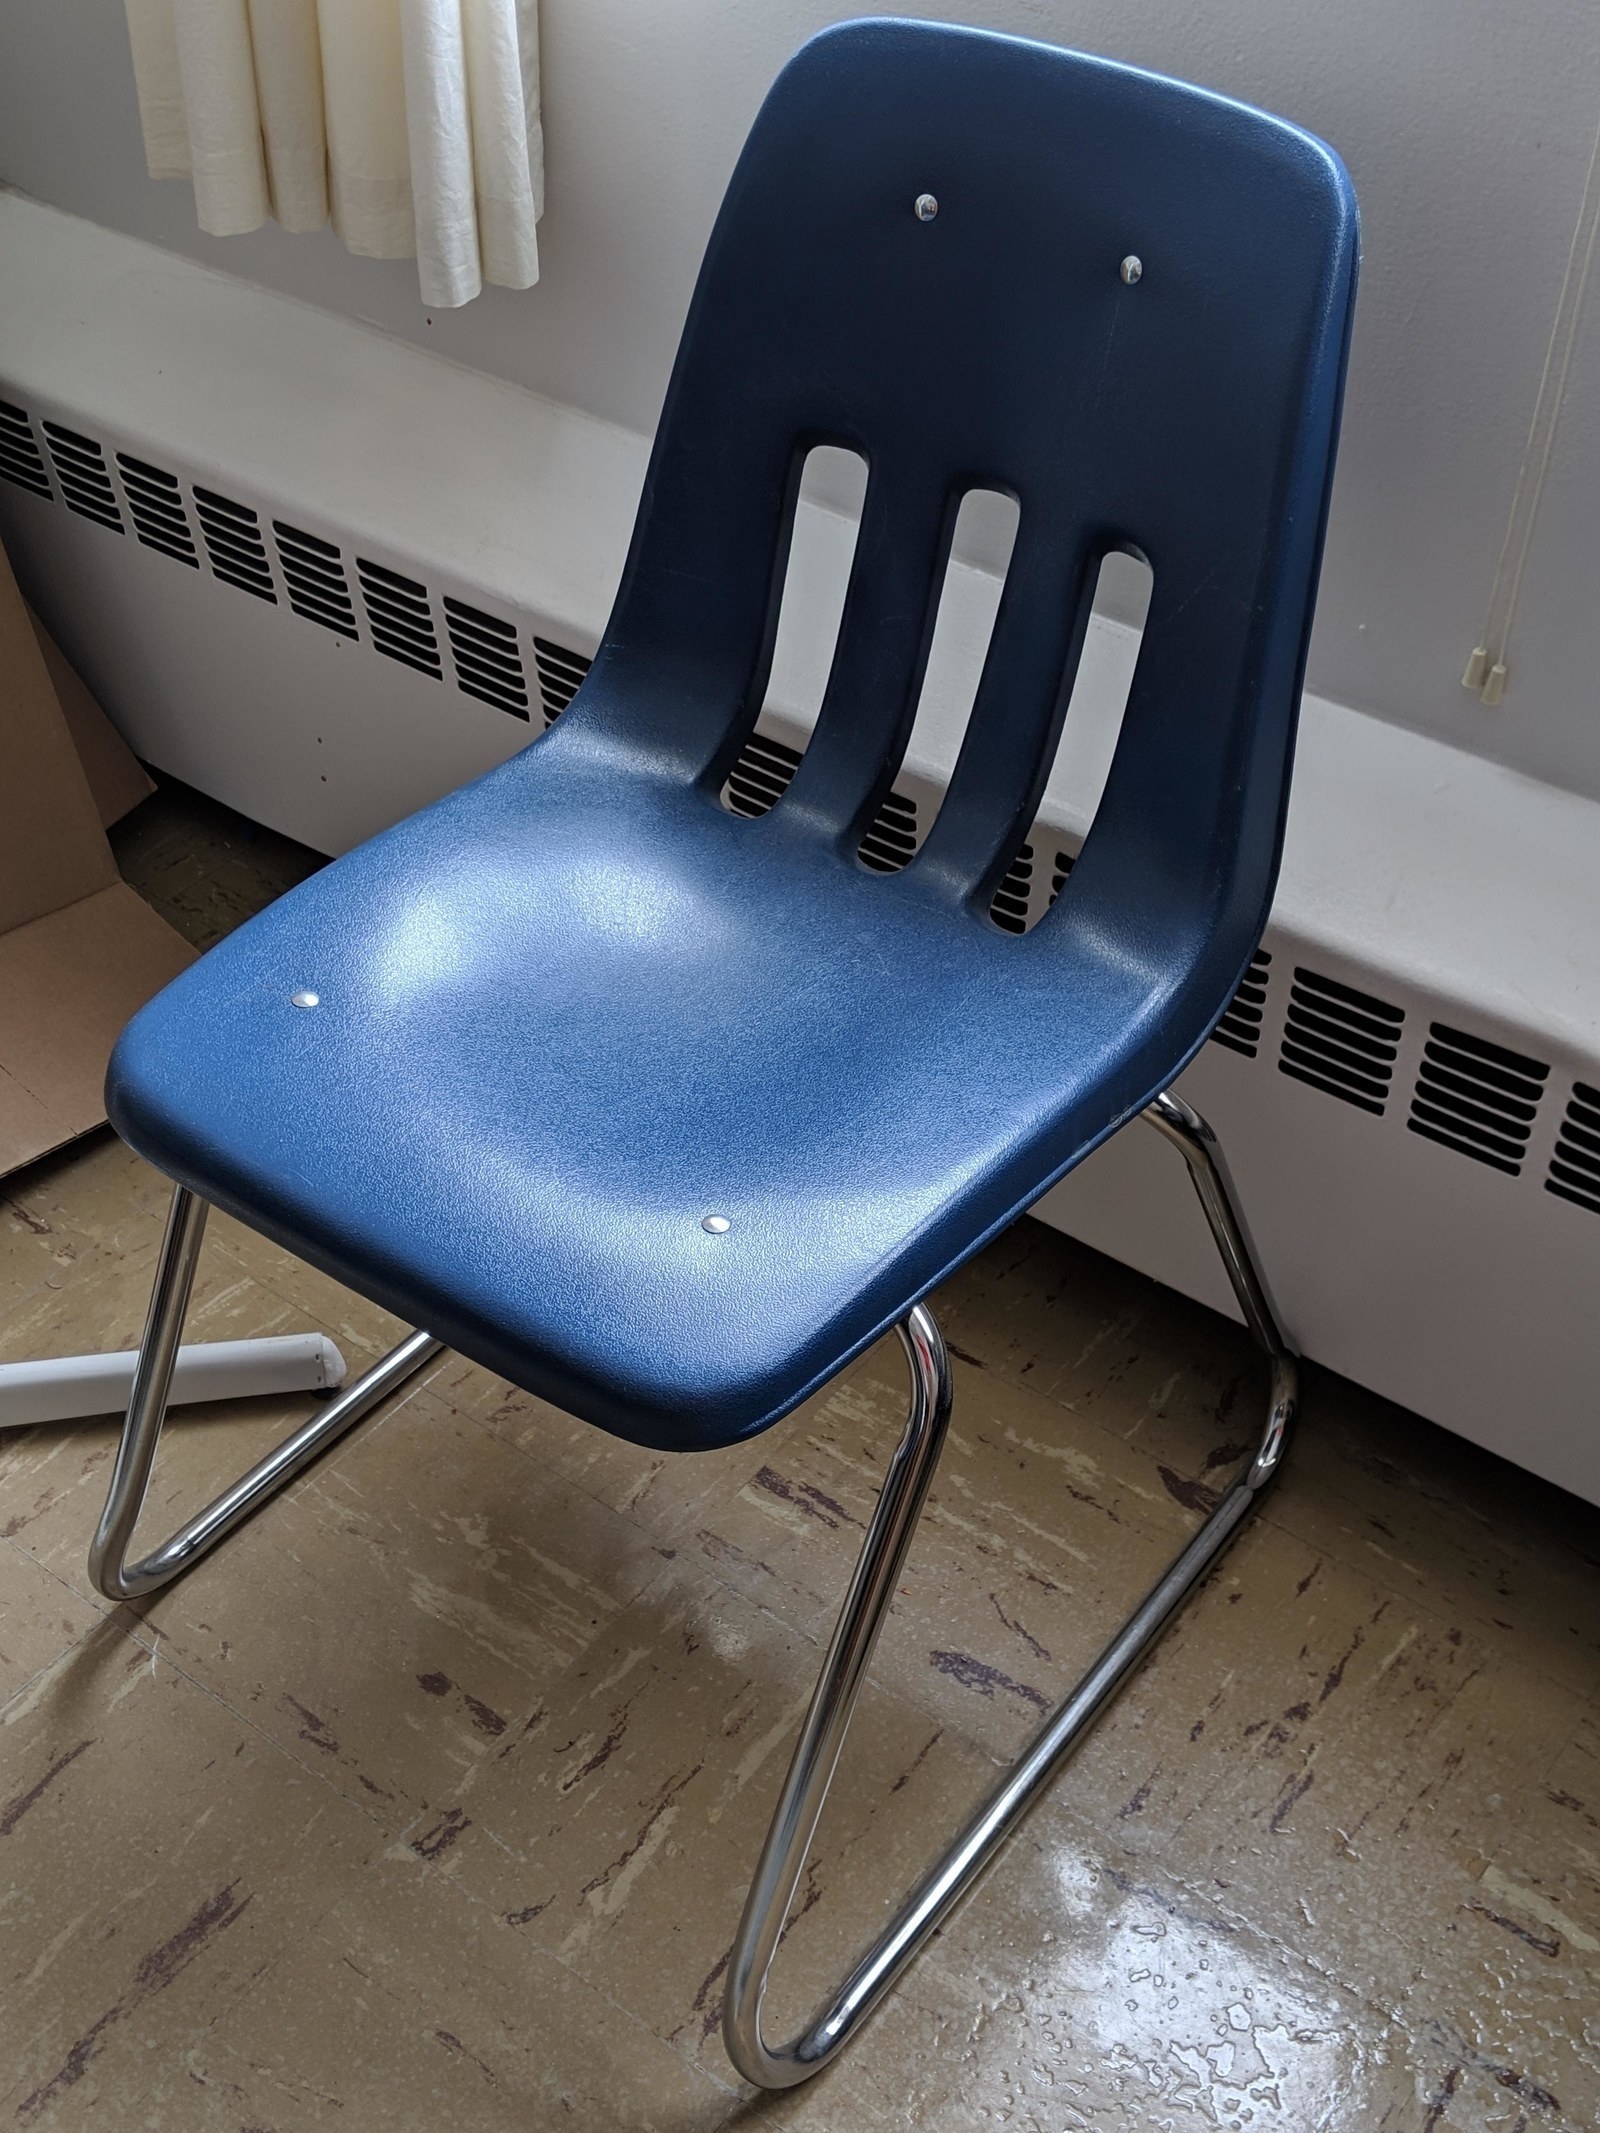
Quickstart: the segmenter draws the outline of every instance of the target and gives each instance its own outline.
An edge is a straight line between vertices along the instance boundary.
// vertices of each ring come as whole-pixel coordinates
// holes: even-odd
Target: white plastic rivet
[[[712,1213],[702,1217],[701,1228],[710,1234],[719,1235],[727,1233],[732,1227],[730,1219],[724,1215]]]
[[[1119,270],[1122,281],[1129,286],[1136,284],[1142,277],[1143,267],[1141,259],[1136,255],[1129,254],[1121,260]]]
[[[291,995],[291,1004],[302,1009],[314,1009],[320,1004],[320,996],[314,991],[307,989],[298,991]]]
[[[940,210],[937,198],[930,193],[921,193],[914,202],[914,211],[918,220],[928,223],[935,218]]]

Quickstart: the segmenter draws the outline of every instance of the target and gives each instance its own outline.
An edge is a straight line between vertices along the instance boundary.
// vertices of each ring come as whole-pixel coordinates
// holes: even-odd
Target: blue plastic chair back
[[[1029,830],[1053,761],[1102,558],[1120,548],[1149,561],[1154,588],[1120,743],[1094,829],[1064,897],[1031,946],[1039,954],[1074,920],[1125,940],[1132,954],[1191,962],[1201,1021],[1215,1020],[1261,935],[1276,872],[1296,717],[1333,462],[1357,259],[1354,196],[1333,152],[1293,126],[1188,86],[1039,44],[929,24],[869,20],[822,33],[779,76],[748,138],[712,236],[670,387],[623,587],[595,670],[592,714],[716,790],[752,729],[767,679],[801,464],[814,444],[850,446],[869,462],[865,507],[837,651],[815,735],[776,816],[852,855],[898,770],[916,708],[956,512],[969,489],[1001,489],[1021,505],[1014,554],[964,748],[930,837],[893,892],[960,898],[981,915]]]

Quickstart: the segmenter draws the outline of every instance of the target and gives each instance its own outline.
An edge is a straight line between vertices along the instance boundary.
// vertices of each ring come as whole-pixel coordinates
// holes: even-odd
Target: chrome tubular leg
[[[841,2051],[983,1871],[1236,1533],[1280,1463],[1296,1402],[1296,1366],[1248,1241],[1212,1131],[1182,1100],[1164,1094],[1143,1114],[1183,1151],[1251,1331],[1270,1357],[1272,1382],[1268,1415],[1251,1462],[904,1904],[835,1994],[793,2043],[775,2048],[761,2034],[761,2005],[769,1971],[848,1726],[850,1714],[943,1440],[951,1402],[944,1344],[930,1312],[919,1306],[899,1329],[912,1369],[912,1411],[872,1522],[779,1801],[733,1947],[723,2025],[727,2054],[743,2078],[766,2090],[793,2087],[817,2073]]]
[[[1246,1481],[1254,1490],[1270,1479],[1282,1457],[1298,1406],[1298,1360],[1284,1331],[1248,1233],[1217,1136],[1204,1118],[1182,1099],[1167,1090],[1144,1109],[1142,1116],[1181,1151],[1247,1326],[1266,1355],[1272,1371],[1271,1402],[1268,1423]]]
[[[948,1425],[952,1392],[946,1346],[930,1311],[918,1305],[897,1328],[913,1378],[910,1411],[861,1551],[750,1890],[731,1957],[723,2031],[729,2056],[744,2077],[763,2088],[787,2088],[809,2077],[837,2052],[867,2007],[849,2009],[844,1994],[789,2050],[770,2050],[761,2038],[760,2017],[767,1976],[841,1749],[855,1701],[928,1489]],[[908,1951],[867,2005],[874,2004],[912,1951]]]
[[[207,1203],[181,1186],[176,1188],[160,1254],[151,1302],[105,1508],[90,1550],[89,1573],[98,1591],[114,1600],[130,1600],[157,1590],[192,1566],[440,1350],[442,1343],[420,1330],[409,1336],[150,1554],[131,1564],[126,1558],[149,1482],[208,1212]]]

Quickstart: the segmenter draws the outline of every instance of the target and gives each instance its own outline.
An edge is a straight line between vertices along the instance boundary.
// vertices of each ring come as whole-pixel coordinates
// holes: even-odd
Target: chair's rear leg
[[[767,1978],[863,1677],[943,1441],[951,1397],[947,1357],[932,1313],[919,1306],[899,1329],[912,1369],[912,1409],[858,1562],[776,1810],[732,1951],[723,2020],[725,2047],[738,2072],[761,2088],[780,2089],[805,2081],[837,2055],[977,1878],[1232,1538],[1279,1466],[1297,1399],[1296,1366],[1252,1252],[1213,1133],[1190,1107],[1168,1093],[1142,1114],[1181,1147],[1248,1323],[1272,1363],[1270,1408],[1253,1457],[1234,1485],[907,1900],[840,1988],[792,2045],[771,2048],[761,2034],[761,2006]]]
[[[182,1186],[175,1188],[106,1506],[91,1546],[89,1562],[91,1581],[108,1598],[127,1601],[159,1589],[198,1561],[435,1354],[442,1344],[427,1333],[415,1332],[338,1395],[227,1490],[150,1554],[130,1565],[127,1554],[148,1486],[208,1213],[208,1204]]]
[[[1140,1115],[1181,1151],[1246,1324],[1268,1358],[1272,1370],[1271,1412],[1247,1480],[1257,1489],[1275,1472],[1294,1420],[1298,1401],[1298,1360],[1284,1330],[1254,1247],[1216,1134],[1199,1112],[1169,1090],[1153,1100]]]

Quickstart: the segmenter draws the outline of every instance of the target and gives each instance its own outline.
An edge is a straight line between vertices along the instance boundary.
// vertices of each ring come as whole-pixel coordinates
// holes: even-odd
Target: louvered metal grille
[[[285,522],[273,520],[273,529],[290,604],[296,613],[348,638],[358,638],[354,609],[340,550],[336,545]]]
[[[863,864],[877,872],[894,872],[905,866],[917,850],[918,814],[915,800],[892,790],[885,798],[858,849],[858,856]]]
[[[723,804],[732,812],[751,818],[766,814],[788,788],[802,759],[800,751],[758,732],[750,736],[734,766],[722,793]],[[916,852],[918,819],[915,801],[905,794],[889,792],[857,850],[862,863],[874,871],[886,873],[900,870]]]
[[[799,751],[759,733],[750,735],[728,778],[721,798],[730,811],[753,819],[768,812],[788,787],[802,758]]]
[[[1600,1214],[1600,1089],[1575,1081],[1544,1184],[1546,1191]]]
[[[53,495],[43,457],[26,410],[0,399],[0,477],[45,499],[51,499]]]
[[[1547,1064],[1436,1022],[1430,1028],[1407,1122],[1410,1130],[1515,1177],[1520,1171],[1534,1119],[1550,1070]]]
[[[277,598],[257,514],[243,504],[210,489],[195,484],[192,494],[207,554],[214,575],[221,580],[275,605]]]
[[[1034,852],[1031,844],[1024,844],[1011,863],[992,900],[990,914],[995,924],[1008,932],[1021,933],[1027,930],[1029,908],[1034,868]]]
[[[1294,973],[1279,1063],[1281,1072],[1373,1114],[1382,1115],[1387,1101],[1404,1017],[1403,1011],[1359,990],[1299,966]]]
[[[71,510],[117,532],[131,525],[141,544],[196,569],[203,555],[217,578],[270,603],[278,598],[278,568],[295,613],[359,642],[358,608],[364,612],[374,649],[436,679],[445,677],[445,642],[459,689],[520,719],[529,719],[535,681],[547,725],[570,704],[590,669],[588,658],[550,639],[534,637],[532,673],[516,623],[448,595],[439,604],[424,583],[368,556],[353,556],[353,581],[339,546],[298,526],[274,520],[276,567],[257,510],[199,483],[189,489],[169,470],[0,398],[0,478],[48,501],[57,488]],[[1405,1122],[1411,1132],[1512,1177],[1525,1170],[1551,1071],[1547,1064],[1448,1025],[1430,1024]],[[1292,974],[1278,1065],[1285,1074],[1377,1117],[1390,1101],[1406,1016],[1402,1008],[1299,965]],[[1575,1082],[1542,1185],[1551,1194],[1600,1214],[1600,1087]],[[990,904],[994,923],[1012,934],[1026,932],[1048,868],[1049,903],[1059,897],[1075,866],[1076,853],[1041,839],[1038,827],[1010,865]],[[801,761],[800,750],[759,733],[749,739],[727,780],[723,801],[736,814],[759,817],[783,797]],[[1272,954],[1259,949],[1214,1033],[1217,1043],[1249,1059],[1260,1055],[1273,976]],[[863,865],[886,874],[906,865],[918,849],[919,804],[910,794],[890,792],[858,847]]]
[[[524,721],[530,720],[527,679],[514,625],[446,594],[443,602],[458,684],[463,691]]]
[[[1271,957],[1269,951],[1259,950],[1252,958],[1246,974],[1213,1033],[1214,1041],[1247,1057],[1255,1057],[1259,1048]]]
[[[590,668],[591,661],[582,655],[537,635],[534,640],[536,663],[547,726],[566,708],[576,694]]]
[[[42,424],[62,496],[69,509],[121,534],[125,529],[102,447],[93,440],[48,420]]]
[[[117,461],[128,506],[140,542],[196,569],[200,566],[179,483],[171,473],[119,451]]]
[[[442,677],[442,660],[426,586],[359,555],[356,564],[372,643],[379,652],[434,678]]]

